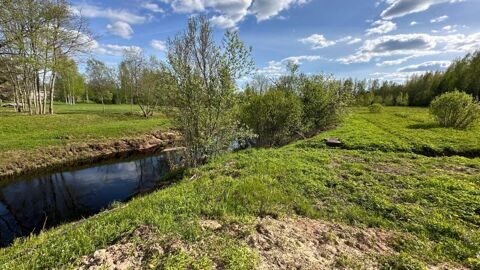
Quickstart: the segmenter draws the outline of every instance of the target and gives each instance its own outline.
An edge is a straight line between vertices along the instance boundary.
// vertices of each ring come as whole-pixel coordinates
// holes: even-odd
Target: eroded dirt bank
[[[81,143],[47,148],[29,151],[8,151],[0,154],[0,160],[0,179],[4,179],[29,173],[71,166],[79,166],[130,154],[155,152],[164,149],[180,145],[182,138],[180,133],[176,131],[158,131],[148,134],[129,138],[97,142]]]
[[[381,229],[366,229],[306,218],[296,218],[276,219],[268,218],[258,218],[254,224],[246,225],[226,225],[214,220],[200,220],[200,225],[204,231],[208,231],[212,233],[209,237],[198,242],[188,243],[181,240],[158,234],[153,228],[143,226],[137,229],[130,235],[116,243],[82,258],[75,269],[155,269],[162,266],[161,262],[166,258],[179,253],[188,254],[197,259],[203,256],[208,256],[213,262],[212,269],[225,269],[221,259],[217,258],[218,254],[209,252],[210,247],[220,235],[228,235],[235,238],[258,254],[255,270],[270,269],[381,269],[381,257],[397,254],[391,244],[394,239],[402,236],[398,233]],[[434,266],[427,266],[431,270],[444,270],[448,269],[465,270],[462,266],[446,263]]]

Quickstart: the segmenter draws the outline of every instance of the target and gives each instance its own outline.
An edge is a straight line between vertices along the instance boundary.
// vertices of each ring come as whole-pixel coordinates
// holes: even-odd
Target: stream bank
[[[175,147],[181,144],[182,136],[178,131],[171,130],[169,131],[158,131],[147,134],[129,138],[71,144],[66,143],[62,146],[57,146],[33,150],[8,151],[0,154],[0,159],[4,159],[0,163],[0,180],[21,176],[38,172],[54,170],[65,167],[78,166],[99,162],[113,158],[128,157],[129,155],[154,153],[169,148]]]

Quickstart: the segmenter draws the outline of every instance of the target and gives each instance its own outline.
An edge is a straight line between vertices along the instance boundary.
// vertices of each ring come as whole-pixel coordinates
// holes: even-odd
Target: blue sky
[[[205,14],[214,25],[217,38],[221,38],[224,29],[238,29],[242,40],[253,47],[253,56],[259,73],[274,77],[283,73],[286,61],[293,61],[301,65],[302,72],[311,73],[325,72],[334,74],[338,77],[371,78],[400,81],[416,73],[444,69],[454,59],[480,48],[480,0],[159,0],[103,1],[82,0],[73,2],[74,10],[87,17],[96,41],[92,48],[92,55],[112,66],[118,64],[123,49],[130,47],[141,49],[146,55],[155,55],[165,59],[165,41],[183,29],[189,16]]]

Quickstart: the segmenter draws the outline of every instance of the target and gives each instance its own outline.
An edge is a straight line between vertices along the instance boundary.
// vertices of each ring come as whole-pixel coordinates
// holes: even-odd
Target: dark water
[[[43,228],[48,228],[69,221],[76,220],[93,215],[108,207],[113,201],[125,201],[136,195],[151,191],[165,182],[165,175],[171,171],[172,160],[177,159],[173,153],[127,160],[122,160],[92,167],[79,169],[71,169],[61,172],[46,175],[31,177],[0,183],[0,246],[8,246],[15,238],[39,232]]]

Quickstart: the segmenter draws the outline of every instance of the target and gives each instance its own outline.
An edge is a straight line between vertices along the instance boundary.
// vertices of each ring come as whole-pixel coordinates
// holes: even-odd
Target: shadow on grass
[[[408,129],[416,129],[416,130],[420,129],[424,129],[426,130],[435,128],[439,128],[439,125],[435,123],[421,123],[419,124],[415,124],[407,126]]]

